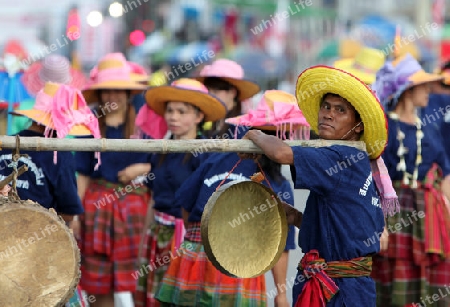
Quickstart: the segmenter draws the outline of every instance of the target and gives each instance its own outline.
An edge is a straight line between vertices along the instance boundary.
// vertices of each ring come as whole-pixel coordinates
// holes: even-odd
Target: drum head
[[[281,202],[273,191],[261,184],[251,181],[242,181],[240,182],[231,182],[223,186],[211,196],[203,212],[201,223],[201,229],[202,241],[208,258],[218,270],[229,276],[241,278],[249,278],[258,276],[268,271],[276,264],[285,248],[288,230],[285,211]]]
[[[31,201],[18,201],[0,200],[0,234],[1,238],[0,247],[0,306],[63,306],[74,293],[80,277],[80,253],[72,233],[61,218],[53,210],[49,211],[38,204]]]

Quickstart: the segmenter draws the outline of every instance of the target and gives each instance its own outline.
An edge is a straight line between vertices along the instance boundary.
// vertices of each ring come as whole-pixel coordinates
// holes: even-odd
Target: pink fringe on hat
[[[45,137],[50,137],[53,131],[57,131],[57,138],[65,138],[73,127],[77,125],[84,125],[92,134],[96,138],[101,138],[98,120],[87,105],[80,91],[68,85],[61,84],[53,97],[49,95],[42,89],[37,95],[34,109],[42,111],[46,113],[50,116],[53,126],[46,126],[44,134]],[[95,155],[98,161],[94,169],[97,170],[101,163],[100,157],[100,153],[96,151]],[[57,153],[55,150],[54,155],[54,164],[57,164]],[[78,108],[74,110],[73,105],[76,98]]]
[[[247,114],[225,120],[228,123],[237,126],[241,126],[254,127],[263,130],[275,130],[277,136],[283,139],[286,139],[285,135],[289,132],[289,139],[309,139],[310,135],[310,125],[306,120],[302,112],[299,108],[295,97],[283,91],[275,90],[269,90],[264,93],[261,99],[256,110],[249,110]]]

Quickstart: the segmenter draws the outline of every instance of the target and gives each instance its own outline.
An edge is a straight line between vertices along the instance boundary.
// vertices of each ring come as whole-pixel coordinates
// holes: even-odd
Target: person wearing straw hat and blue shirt
[[[303,71],[297,79],[296,94],[300,108],[311,127],[323,140],[356,141],[363,141],[367,149],[367,153],[351,146],[337,145],[316,148],[297,146],[290,147],[279,139],[256,130],[248,132],[243,138],[253,141],[269,158],[278,163],[291,165],[295,188],[308,189],[310,192],[303,215],[294,208],[284,204],[288,222],[300,228],[299,237],[299,245],[305,254],[300,263],[293,291],[294,307],[350,307],[375,306],[376,300],[375,282],[370,277],[372,266],[372,256],[380,251],[379,239],[384,229],[384,217],[398,211],[397,198],[381,156],[388,138],[385,113],[377,98],[365,83],[347,72],[327,66],[314,66]],[[255,158],[254,154],[240,154],[244,158]],[[332,81],[324,83],[327,77]]]
[[[425,72],[412,55],[407,54],[385,63],[377,74],[377,81],[372,85],[388,115],[389,138],[383,157],[399,197],[401,214],[388,218],[387,224],[391,232],[387,251],[374,257],[374,268],[372,276],[377,283],[377,306],[388,306],[399,307],[420,305],[421,306],[446,307],[450,305],[450,297],[441,295],[442,291],[449,291],[450,277],[450,213],[447,209],[445,198],[450,199],[450,162],[443,146],[448,140],[444,141],[436,125],[418,117],[418,108],[427,107],[431,84],[445,77]]]
[[[161,265],[160,260],[181,252],[180,245],[183,240],[183,223],[181,206],[175,202],[175,195],[178,189],[201,164],[210,156],[206,153],[195,156],[191,153],[172,153],[168,154],[154,154],[149,162],[155,179],[146,184],[152,192],[154,221],[145,230],[143,247],[140,256],[140,271],[135,299],[135,307],[156,307],[160,305],[155,298],[155,294],[170,262],[165,260]],[[149,114],[147,108],[164,117],[170,133],[170,140],[186,140],[205,139],[202,132],[203,121],[218,121],[226,116],[226,107],[219,99],[209,94],[207,88],[197,80],[182,78],[169,85],[150,88],[145,94],[147,104],[142,107],[140,113]],[[148,126],[147,130],[152,135],[151,129],[157,129],[151,121],[143,119],[142,124]]]
[[[54,208],[68,224],[75,217],[84,212],[77,190],[75,171],[76,160],[71,152],[23,151],[22,154],[27,154],[29,158],[21,158],[18,165],[24,164],[29,166],[29,171],[25,172],[17,181],[17,191],[20,198],[32,200],[47,208]],[[80,91],[68,85],[47,82],[37,94],[33,108],[29,110],[17,110],[12,114],[26,118],[32,123],[29,127],[18,132],[19,137],[58,137],[91,135],[100,139],[100,132],[97,120],[87,105]],[[83,306],[84,299],[79,285],[74,295],[69,301],[71,307]],[[11,154],[3,152],[0,157],[0,161],[6,165],[11,161]],[[3,178],[10,174],[11,169],[4,167],[0,169],[0,177]]]

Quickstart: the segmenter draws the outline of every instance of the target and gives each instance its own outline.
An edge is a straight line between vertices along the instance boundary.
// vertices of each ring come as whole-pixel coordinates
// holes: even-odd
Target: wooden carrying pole
[[[207,152],[223,152],[252,153],[259,154],[263,152],[249,140],[213,139],[175,140],[119,139],[61,139],[37,137],[20,137],[20,150],[33,151],[78,151],[101,152],[137,152],[160,153],[177,153],[190,152],[195,155]],[[334,145],[342,145],[355,147],[366,152],[365,144],[360,141],[351,141],[303,140],[301,141],[284,141],[291,146],[318,147],[328,147]],[[16,148],[16,138],[13,136],[0,136],[0,149],[12,149]]]

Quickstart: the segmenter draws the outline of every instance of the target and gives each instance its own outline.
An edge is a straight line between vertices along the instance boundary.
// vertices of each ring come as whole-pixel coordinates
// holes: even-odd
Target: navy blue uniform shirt
[[[24,200],[29,199],[38,203],[46,208],[54,208],[59,214],[76,215],[80,214],[84,212],[78,195],[75,172],[75,160],[72,152],[57,152],[57,165],[53,163],[54,151],[21,151],[21,154],[27,154],[29,158],[21,157],[17,166],[27,165],[29,169],[25,173],[18,177],[16,186],[19,197]],[[11,151],[3,150],[0,156],[0,178],[3,179],[12,172],[12,168],[7,165],[12,162],[12,156]],[[30,130],[23,130],[17,134],[24,137],[44,137],[44,135]]]
[[[151,160],[152,169],[151,171],[154,175],[155,179],[147,182],[148,187],[153,191],[154,209],[169,214],[178,218],[182,218],[181,211],[181,206],[175,204],[175,195],[178,189],[201,164],[204,161],[209,157],[210,153],[204,153],[196,155],[183,153],[173,153],[165,155],[154,154]]]
[[[117,174],[120,171],[132,164],[139,163],[150,163],[151,154],[138,152],[101,152],[101,164],[98,170],[94,171],[97,160],[94,156],[94,152],[75,152],[76,163],[76,170],[81,174],[96,179],[102,178],[113,183],[120,183]],[[106,126],[106,139],[124,139],[123,135],[124,125],[121,125],[117,127]],[[85,138],[93,138],[91,135]]]
[[[380,243],[378,239],[384,229],[384,218],[367,154],[355,148],[346,146],[332,146],[320,148],[293,147],[294,159],[294,188],[310,190],[299,234],[299,245],[305,254],[314,249],[318,250],[320,257],[327,261],[349,260],[358,257],[372,255],[380,251]],[[360,277],[356,278],[340,278],[334,279],[340,290],[326,306],[345,306],[350,307],[375,306],[376,298],[375,284],[370,277]],[[306,280],[299,271],[293,293],[293,297],[295,302]]]
[[[405,123],[388,118],[388,144],[383,154],[383,158],[392,181],[403,179],[403,172],[395,170],[400,160],[397,154],[399,143],[397,139],[397,129],[399,129],[405,134],[404,145],[409,151],[404,155],[405,159],[406,167],[408,173],[412,175],[415,167],[417,151],[416,134],[417,129],[415,125]],[[422,142],[422,162],[419,166],[418,180],[423,180],[433,163],[437,163],[442,169],[444,176],[450,174],[450,165],[443,146],[444,141],[439,131],[435,125],[427,124],[421,128],[424,135]]]

